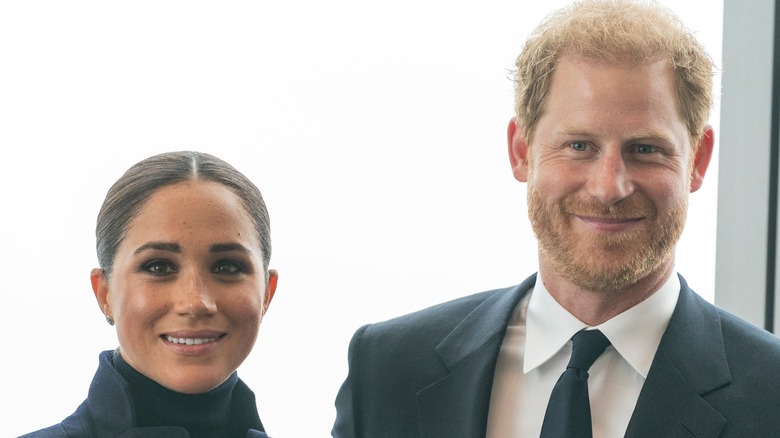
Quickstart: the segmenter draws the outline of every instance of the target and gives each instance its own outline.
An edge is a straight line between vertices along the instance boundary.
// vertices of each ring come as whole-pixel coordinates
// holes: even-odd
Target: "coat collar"
[[[727,421],[700,396],[726,385],[732,381],[726,358],[719,313],[715,307],[701,298],[690,289],[684,279],[680,276],[681,288],[677,306],[661,341],[628,427],[626,437],[633,438],[648,436],[648,431],[653,431],[651,436],[678,437],[718,437]],[[701,365],[706,363],[706,370]]]
[[[417,403],[420,426],[420,436],[484,436],[487,428],[487,417],[494,373],[499,350],[512,312],[520,300],[535,284],[536,274],[517,286],[493,293],[477,307],[440,342],[435,351],[449,373],[417,393]]]
[[[92,435],[141,438],[155,438],[159,437],[176,438],[187,438],[190,434],[182,427],[134,427],[135,416],[129,394],[129,388],[127,382],[114,367],[111,356],[116,351],[103,351],[99,357],[99,366],[90,386],[87,400],[78,408],[76,412],[62,422],[62,426],[70,435],[81,436],[90,431]],[[234,390],[233,397],[239,398],[241,402],[255,405],[254,395],[250,389],[239,379]],[[267,438],[266,434],[261,431],[249,430],[247,438]],[[93,424],[95,431],[91,428]]]

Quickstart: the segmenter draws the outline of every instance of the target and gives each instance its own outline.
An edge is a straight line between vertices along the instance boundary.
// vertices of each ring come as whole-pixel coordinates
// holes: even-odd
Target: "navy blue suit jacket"
[[[332,433],[335,438],[370,437],[485,437],[493,377],[499,351],[510,316],[519,301],[535,284],[535,274],[518,286],[486,292],[462,298],[388,321],[362,327],[354,335],[349,348],[349,374],[336,399],[337,417]],[[681,291],[676,308],[661,341],[626,432],[628,438],[651,437],[675,438],[680,437],[780,437],[780,339],[708,303],[692,291],[681,276]]]

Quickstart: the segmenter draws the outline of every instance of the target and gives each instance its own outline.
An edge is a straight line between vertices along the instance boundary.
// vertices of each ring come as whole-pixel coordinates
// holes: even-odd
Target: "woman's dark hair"
[[[217,182],[229,188],[238,196],[254,223],[262,250],[264,272],[267,276],[271,253],[270,222],[268,212],[260,191],[249,179],[225,161],[209,154],[191,151],[183,151],[159,154],[140,161],[128,169],[113,185],[108,191],[97,218],[96,235],[96,245],[98,261],[106,276],[110,273],[117,250],[124,239],[130,223],[138,213],[143,204],[160,188],[185,181],[200,180]]]

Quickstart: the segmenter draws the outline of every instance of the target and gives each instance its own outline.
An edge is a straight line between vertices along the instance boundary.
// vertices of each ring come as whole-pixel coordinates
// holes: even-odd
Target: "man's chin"
[[[636,283],[643,277],[643,273],[636,272],[628,269],[622,270],[615,270],[607,272],[601,271],[602,272],[573,273],[569,281],[583,289],[595,292],[614,293],[624,290]]]
[[[554,269],[565,279],[581,288],[588,290],[608,293],[621,291],[636,283],[649,274],[653,267],[649,260],[629,251],[608,250],[600,246],[585,250],[576,255],[572,254],[561,254],[555,255],[548,253],[548,257],[552,262]]]

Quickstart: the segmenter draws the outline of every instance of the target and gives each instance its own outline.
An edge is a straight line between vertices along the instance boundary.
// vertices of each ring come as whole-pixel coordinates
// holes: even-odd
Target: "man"
[[[539,243],[539,272],[518,286],[470,296],[358,330],[350,344],[349,375],[338,395],[334,437],[522,437],[554,436],[543,430],[558,421],[557,382],[572,354],[572,336],[584,330],[598,329],[610,343],[586,373],[587,426],[594,437],[780,437],[780,342],[778,338],[712,306],[694,293],[674,270],[674,250],[685,223],[688,195],[701,187],[713,149],[713,132],[707,121],[712,100],[712,62],[700,45],[672,14],[657,6],[625,1],[587,0],[560,11],[544,21],[527,42],[516,63],[516,115],[508,126],[508,149],[514,178],[527,184],[529,216]]]

